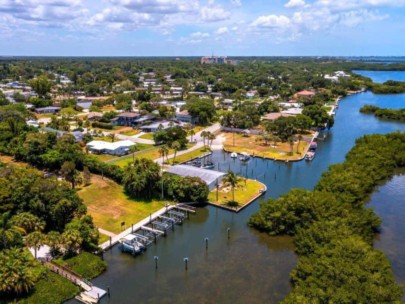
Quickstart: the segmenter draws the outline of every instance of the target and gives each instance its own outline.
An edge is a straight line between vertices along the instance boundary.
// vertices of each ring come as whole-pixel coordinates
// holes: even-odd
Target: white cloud
[[[237,7],[243,6],[242,5],[242,1],[240,0],[231,0],[231,4],[232,4]]]
[[[305,5],[305,1],[303,0],[288,0],[290,1],[285,4],[285,7],[289,8],[293,8],[300,7]]]
[[[222,7],[218,6],[210,6],[206,7],[201,8],[201,18],[203,21],[210,22],[214,22],[221,21],[229,19],[230,15],[230,11],[225,11]]]
[[[267,16],[261,16],[259,17],[251,23],[251,26],[258,28],[286,28],[290,26],[291,22],[289,18],[283,15],[277,16],[279,15],[269,15]]]
[[[217,29],[215,33],[218,35],[222,35],[228,33],[229,31],[228,27],[221,27]]]
[[[190,37],[199,38],[205,38],[210,37],[210,34],[205,32],[195,32],[191,34],[190,33]]]
[[[198,2],[194,0],[111,0],[112,4],[127,8],[127,9],[136,11],[137,12],[157,14],[175,14],[181,12],[186,12],[195,11],[198,7]]]

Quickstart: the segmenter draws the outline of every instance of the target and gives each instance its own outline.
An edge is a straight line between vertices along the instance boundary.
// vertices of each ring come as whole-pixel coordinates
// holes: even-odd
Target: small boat
[[[206,169],[214,169],[215,165],[213,162],[208,162],[204,164],[201,166],[201,168]]]
[[[130,234],[119,240],[120,244],[120,248],[122,252],[128,252],[134,255],[136,255],[142,252],[145,248],[145,246],[139,242],[137,240],[136,236]]]
[[[233,152],[231,154],[231,158],[237,158],[237,153]]]
[[[307,152],[305,156],[305,160],[310,161],[312,161],[315,156],[315,152],[311,151],[310,151],[308,152]]]
[[[311,142],[309,150],[311,151],[315,151],[317,148],[317,143],[315,142]]]
[[[241,155],[240,160],[243,161],[248,161],[250,159],[250,155],[248,153],[244,152],[242,152]]]

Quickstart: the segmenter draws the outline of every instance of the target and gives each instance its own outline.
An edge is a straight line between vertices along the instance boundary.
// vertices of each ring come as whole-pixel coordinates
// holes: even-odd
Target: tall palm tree
[[[26,233],[30,233],[34,231],[43,231],[45,227],[45,222],[40,219],[36,216],[31,213],[27,212],[23,212],[13,216],[12,221],[15,225],[25,230]]]
[[[35,231],[31,233],[27,235],[27,236],[25,239],[25,243],[27,247],[33,247],[34,249],[35,255],[35,259],[37,259],[37,251],[41,245],[42,246],[45,242],[45,236],[39,231]]]
[[[300,143],[303,138],[303,137],[300,133],[297,138],[298,138],[297,151],[297,153],[299,153],[299,149]]]
[[[290,155],[293,155],[294,137],[292,136],[291,135],[288,139],[288,140],[290,147]]]
[[[139,149],[137,145],[135,143],[135,145],[130,147],[130,151],[132,152],[133,156],[133,163],[135,160],[135,152],[139,151]]]
[[[22,237],[25,233],[24,229],[13,224],[12,220],[11,222],[11,217],[10,212],[6,212],[1,215],[0,222],[0,249],[3,249],[19,245],[22,243]]]
[[[237,176],[234,172],[230,171],[228,171],[228,173],[224,176],[223,180],[222,180],[225,185],[227,185],[231,186],[232,192],[232,201],[235,201],[234,194],[235,187],[239,184],[240,180],[241,180],[239,176]]]
[[[208,142],[209,140],[209,144],[210,150],[213,142],[213,140],[217,139],[216,138],[215,134],[214,134],[210,132],[208,132],[207,136]]]
[[[193,136],[195,135],[195,131],[193,129],[189,131],[189,133],[191,137],[191,142],[193,142]]]
[[[205,143],[205,140],[208,134],[208,131],[202,131],[200,136],[203,138],[203,139],[204,149],[206,145]]]
[[[163,145],[159,150],[159,152],[160,152],[162,156],[163,162],[164,164],[164,159],[165,155],[167,158],[169,151],[169,149],[167,145]]]
[[[172,147],[174,150],[173,164],[175,164],[175,160],[177,152],[181,147],[180,143],[178,141],[174,141],[172,145]]]

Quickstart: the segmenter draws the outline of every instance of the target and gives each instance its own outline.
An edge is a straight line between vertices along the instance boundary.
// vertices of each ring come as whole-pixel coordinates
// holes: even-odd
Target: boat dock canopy
[[[219,183],[225,174],[225,173],[217,171],[200,168],[192,166],[184,165],[177,165],[169,168],[167,172],[178,175],[183,176],[199,177],[200,178],[207,184],[210,190],[211,190],[217,185],[217,181]]]

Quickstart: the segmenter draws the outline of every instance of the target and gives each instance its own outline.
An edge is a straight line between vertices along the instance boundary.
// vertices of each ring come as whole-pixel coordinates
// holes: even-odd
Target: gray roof
[[[207,185],[211,185],[217,181],[217,180],[222,178],[225,174],[225,173],[217,171],[199,168],[197,167],[186,165],[174,165],[176,166],[171,166],[168,171],[170,173],[182,176],[200,177],[201,179],[207,183]]]

